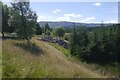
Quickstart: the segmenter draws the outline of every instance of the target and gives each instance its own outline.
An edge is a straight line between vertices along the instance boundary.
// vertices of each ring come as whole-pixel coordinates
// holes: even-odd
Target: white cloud
[[[103,23],[118,23],[118,20],[108,20],[110,21],[106,21]]]
[[[97,6],[101,6],[103,4],[99,3],[95,3],[92,5]]]
[[[64,14],[64,16],[59,17],[55,20],[56,19],[52,16],[38,16],[38,18],[37,22],[44,21],[65,21],[76,22],[80,22],[89,23],[93,20],[95,20],[95,17],[89,17],[82,20],[80,17],[83,17],[79,14]],[[107,21],[105,21],[109,23],[111,22]],[[111,21],[112,21],[112,20],[111,19]],[[115,22],[115,21],[114,20],[114,22]]]
[[[79,18],[83,16],[79,14],[75,14],[71,13],[73,14],[64,14],[64,16],[58,18],[57,21],[71,21],[71,18]]]
[[[37,22],[49,20],[53,19],[52,18],[52,16],[38,16]]]
[[[58,13],[62,11],[60,9],[56,9],[52,11],[54,12],[52,13]]]
[[[46,18],[43,16],[38,16],[37,22],[38,20],[38,22],[44,20]]]
[[[93,20],[95,20],[95,17],[89,17],[85,19],[80,21],[81,22],[87,22]]]
[[[81,17],[83,16],[79,14],[75,14],[71,13],[73,14],[64,14],[64,16],[71,17]]]
[[[66,16],[62,17],[60,17],[56,20],[59,21],[70,21],[70,18]]]

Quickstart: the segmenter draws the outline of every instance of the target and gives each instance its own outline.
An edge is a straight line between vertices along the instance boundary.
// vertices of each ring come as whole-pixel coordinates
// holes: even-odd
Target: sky
[[[101,23],[103,21],[105,23],[117,23],[118,21],[118,2],[32,2],[30,3],[32,10],[36,12],[38,16],[38,20],[37,20],[38,22],[43,21],[63,21],[76,22],[93,23]],[[6,2],[4,3],[10,5],[9,2]]]

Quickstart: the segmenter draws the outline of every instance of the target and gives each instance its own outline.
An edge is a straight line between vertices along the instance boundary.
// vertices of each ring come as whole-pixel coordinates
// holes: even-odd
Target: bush
[[[68,41],[70,37],[70,33],[65,33],[64,36],[65,40],[67,40]]]
[[[65,32],[64,28],[57,28],[55,32],[56,36],[63,37],[65,33]]]

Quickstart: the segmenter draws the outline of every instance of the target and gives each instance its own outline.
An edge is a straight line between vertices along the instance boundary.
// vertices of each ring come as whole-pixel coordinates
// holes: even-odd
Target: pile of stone
[[[42,37],[41,40],[47,42],[53,42],[53,38],[51,37]]]
[[[68,43],[63,40],[59,39],[60,40],[56,40],[56,43],[60,45],[65,48],[68,48]]]
[[[55,38],[51,37],[42,37],[41,40],[46,42],[50,42],[58,44],[63,47],[67,49],[68,47],[68,42],[65,41],[59,38],[53,37]]]

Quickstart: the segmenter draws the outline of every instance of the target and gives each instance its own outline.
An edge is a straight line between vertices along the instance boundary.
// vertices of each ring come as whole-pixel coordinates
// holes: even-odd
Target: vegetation
[[[83,27],[78,29],[75,28],[75,26],[71,35],[70,46],[71,55],[78,57],[78,58],[84,62],[85,62],[89,63],[89,67],[90,65],[94,66],[94,68],[98,69],[103,70],[113,75],[114,75],[114,77],[120,77],[120,76],[118,76],[119,72],[120,59],[119,60],[120,56],[120,53],[119,55],[120,51],[120,44],[119,39],[120,41],[120,36],[117,34],[120,34],[120,25],[118,24],[109,26],[104,27],[106,26],[94,27],[87,28]]]
[[[61,46],[57,45],[59,44],[50,43],[50,45],[54,46],[54,47],[63,53],[68,57],[68,56],[72,56],[70,54],[70,51]]]
[[[49,34],[50,30],[50,28],[47,22],[46,21],[45,28],[45,34]]]
[[[34,28],[35,30],[35,25],[37,21],[37,17],[36,13],[33,12],[30,8],[30,3],[28,2],[24,2],[20,1],[16,2],[18,1],[11,3],[12,5],[13,10],[19,14],[17,15],[13,15],[12,18],[12,22],[15,24],[19,23],[17,24],[19,25],[13,25],[16,26],[17,29],[16,30],[17,34],[22,38],[27,40],[29,45],[29,40],[33,35],[35,31]],[[19,16],[19,20],[16,22],[16,20]]]
[[[94,66],[99,69],[100,68],[107,71],[112,73],[115,74],[115,77],[120,77],[116,73],[120,74],[120,73],[117,68],[120,67],[120,24],[116,24],[108,26],[104,26],[102,22],[101,26],[95,27],[84,27],[76,28],[75,23],[73,29],[69,28],[70,29],[64,28],[58,28],[54,29],[50,28],[50,27],[46,21],[45,27],[40,27],[38,23],[37,22],[37,14],[33,11],[31,10],[30,6],[30,2],[22,2],[22,0],[15,0],[17,1],[11,3],[12,7],[9,7],[1,2],[0,1],[0,6],[2,6],[2,33],[1,31],[3,38],[3,77],[12,77],[12,78],[16,77],[20,77],[24,78],[29,77],[101,77],[101,75],[99,75],[93,76],[98,73],[95,73],[90,70],[80,66],[80,65],[71,62],[67,60],[63,54],[61,54],[61,52],[65,54],[65,55],[69,57],[70,56],[76,57],[84,63],[85,62],[89,64],[87,65],[91,65],[91,63],[95,63]],[[51,46],[47,43],[45,43],[41,41],[39,41],[35,38],[32,37],[35,35],[40,35],[44,32],[46,36],[47,35],[50,36],[52,31],[52,37],[54,34],[58,37],[63,38],[68,41],[69,45],[69,49],[65,49],[62,47],[54,43],[49,43],[53,46]],[[13,33],[13,36],[15,33],[17,38],[13,39],[5,39],[5,35],[6,31],[9,34]],[[27,42],[24,40],[25,38]],[[63,44],[64,46],[64,43],[60,43]],[[85,71],[82,70],[84,69]]]
[[[7,40],[3,40],[3,69],[2,78],[60,78],[60,77],[65,78],[69,77],[72,78],[88,78],[93,77],[98,78],[103,77],[102,75],[95,73],[92,71],[76,64],[67,60],[65,56],[59,51],[52,47],[47,43],[42,42],[37,40],[38,39],[33,39],[31,42],[39,48],[42,48],[42,52],[40,51],[37,53],[40,55],[33,54],[37,52],[36,51],[32,52],[34,51],[31,52],[31,48],[29,47],[27,47],[27,50],[22,47],[24,47],[26,48],[27,44],[28,43],[24,40],[17,40],[5,39]],[[26,45],[26,46],[20,46],[24,44]],[[17,47],[16,44],[19,44]]]
[[[65,33],[64,35],[64,39],[68,41],[69,39],[70,41],[70,33]]]
[[[30,2],[23,2],[20,0],[16,1],[15,1],[11,3],[12,7],[9,7],[1,2],[0,1],[0,5],[2,5],[2,18],[3,16],[2,21],[2,29],[3,39],[4,37],[4,32],[15,33],[16,33],[18,37],[22,39],[26,39],[28,42],[29,45],[31,43],[29,42],[31,38],[35,33],[38,34],[42,34],[40,33],[42,32],[37,30],[41,30],[39,26],[38,28],[39,24],[37,22],[37,14],[33,11],[31,10],[30,6]]]
[[[9,29],[10,29],[8,24],[9,16],[10,18],[9,13],[9,7],[6,6],[8,5],[6,5],[1,2],[0,1],[0,5],[2,8],[2,35],[4,39],[4,32],[10,32]]]
[[[81,28],[77,31],[75,27],[72,34],[72,35],[70,43],[71,43],[70,50],[71,50],[71,54],[74,56],[76,56],[86,61],[99,62],[104,63],[108,63],[112,61],[118,61],[118,57],[120,57],[120,47],[119,49],[120,44],[118,40],[120,39],[119,33],[120,29],[119,25],[115,25],[117,26],[102,27],[98,27],[86,29],[87,28]]]
[[[42,33],[42,29],[38,23],[36,23],[36,35],[41,35]]]
[[[100,73],[105,75],[106,76],[110,76],[114,78],[116,77],[120,77],[119,75],[120,73],[119,74],[119,69],[118,68],[120,67],[120,63],[116,62],[115,63],[107,64],[102,65],[97,63],[98,64],[95,63],[81,62],[79,57],[72,56],[70,53],[70,50],[64,48],[57,44],[52,43],[48,43],[53,46],[64,54],[65,54],[67,59],[73,62],[78,64],[83,65],[88,68],[93,69],[91,70],[96,71]]]
[[[57,35],[55,36],[63,37],[65,33],[65,32],[64,28],[60,27],[62,28],[57,28],[55,34]]]
[[[48,29],[46,32],[46,35],[50,35],[51,33]]]

